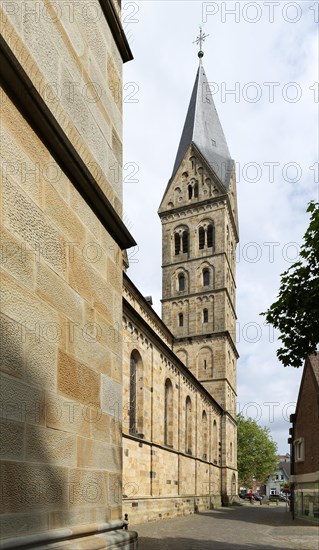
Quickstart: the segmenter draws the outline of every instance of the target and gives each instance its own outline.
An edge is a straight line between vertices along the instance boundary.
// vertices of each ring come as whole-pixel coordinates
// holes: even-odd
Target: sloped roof
[[[319,353],[317,353],[317,354],[309,356],[309,362],[311,366],[316,380],[319,387]]]
[[[227,190],[234,161],[231,158],[228,147],[220,121],[217,112],[203,65],[200,63],[197,73],[185,122],[180,141],[172,174],[170,181],[173,179],[182,161],[187,150],[191,143],[195,144],[198,149],[220,180],[225,186]]]
[[[284,471],[285,474],[288,479],[290,475],[290,460],[289,462],[285,461],[280,461],[279,464],[279,468]]]
[[[302,405],[302,402],[304,393],[303,391],[306,375],[310,372],[312,377],[314,381],[314,387],[315,391],[319,394],[319,351],[315,354],[311,355],[306,358],[299,390],[296,408],[295,415],[297,419],[298,417],[299,410]]]

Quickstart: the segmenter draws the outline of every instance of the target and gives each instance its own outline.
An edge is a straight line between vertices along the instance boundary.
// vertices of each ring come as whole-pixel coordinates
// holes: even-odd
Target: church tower
[[[163,271],[162,286],[162,318],[175,337],[174,351],[177,355],[220,405],[224,411],[222,422],[222,440],[219,444],[222,473],[222,490],[225,504],[230,494],[236,468],[236,363],[238,356],[236,348],[236,275],[235,252],[238,239],[235,163],[231,158],[224,134],[214,103],[201,58],[203,54],[199,52],[200,62],[172,174],[164,194],[159,210],[162,227],[162,267]]]

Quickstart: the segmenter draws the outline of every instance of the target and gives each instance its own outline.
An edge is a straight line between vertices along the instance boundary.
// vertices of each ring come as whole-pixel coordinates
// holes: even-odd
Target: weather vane
[[[200,26],[200,32],[198,37],[197,38],[193,43],[195,43],[199,45],[200,49],[199,53],[198,51],[198,56],[200,59],[204,56],[204,52],[202,51],[202,47],[205,40],[209,35],[205,34],[202,30],[202,26]]]

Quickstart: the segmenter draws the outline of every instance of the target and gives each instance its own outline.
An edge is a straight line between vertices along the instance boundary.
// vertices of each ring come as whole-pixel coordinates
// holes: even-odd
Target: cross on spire
[[[202,26],[200,26],[200,32],[196,39],[193,43],[195,43],[200,46],[200,50],[198,53],[198,57],[201,59],[204,55],[203,50],[202,52],[202,47],[205,40],[209,35],[203,33]]]

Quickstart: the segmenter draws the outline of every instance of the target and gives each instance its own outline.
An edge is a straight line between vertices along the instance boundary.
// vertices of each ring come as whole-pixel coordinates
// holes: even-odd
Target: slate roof
[[[203,65],[200,63],[197,73],[185,122],[170,182],[176,173],[190,144],[193,142],[228,191],[230,176],[234,162],[231,158],[228,147],[213,99]]]

